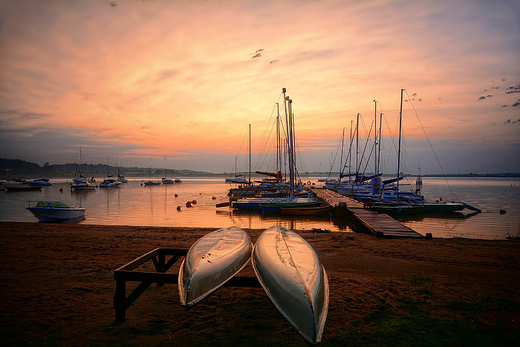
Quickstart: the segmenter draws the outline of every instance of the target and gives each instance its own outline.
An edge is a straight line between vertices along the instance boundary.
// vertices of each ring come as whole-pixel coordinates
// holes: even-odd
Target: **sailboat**
[[[236,209],[259,209],[266,212],[281,212],[283,206],[289,206],[293,207],[298,206],[316,206],[321,203],[312,197],[295,197],[295,163],[294,152],[295,144],[294,121],[294,115],[292,111],[292,101],[286,94],[286,88],[282,88],[282,92],[284,96],[284,101],[287,130],[286,136],[290,178],[289,193],[288,197],[254,198],[238,199],[236,202],[232,203],[232,207]]]
[[[72,185],[71,186],[71,190],[75,191],[84,190],[90,191],[95,190],[96,186],[91,183],[94,178],[90,180],[80,174],[81,156],[81,146],[80,148],[79,157],[74,176]]]
[[[235,183],[240,184],[247,183],[247,180],[241,175],[237,175],[237,157],[235,154],[235,163],[233,168],[234,176],[226,178],[225,181],[227,183]]]
[[[109,154],[107,150],[107,175],[103,182],[99,184],[99,187],[102,188],[106,188],[119,187],[119,186],[121,183],[114,178],[113,175],[109,174]]]
[[[165,175],[163,176],[166,176],[162,178],[162,184],[174,184],[175,182],[174,180],[170,179],[167,178],[166,160],[166,154],[164,158],[165,164]]]
[[[152,169],[153,155],[151,155],[150,173],[150,180],[143,183],[146,185],[161,185],[161,182],[159,181],[153,181],[151,180],[152,176]]]
[[[128,183],[128,180],[125,178],[124,174],[120,174],[119,171],[120,168],[119,161],[118,159],[118,176],[117,181],[121,182],[122,183]]]
[[[377,211],[392,214],[415,213],[430,212],[447,213],[464,210],[466,208],[479,212],[481,210],[462,202],[427,202],[422,195],[422,180],[419,167],[419,174],[416,181],[416,189],[415,193],[407,192],[401,192],[399,188],[401,179],[400,174],[401,148],[401,133],[402,121],[404,89],[401,89],[401,99],[399,119],[399,138],[397,158],[397,174],[395,194],[392,196],[385,195],[373,203],[373,208]]]

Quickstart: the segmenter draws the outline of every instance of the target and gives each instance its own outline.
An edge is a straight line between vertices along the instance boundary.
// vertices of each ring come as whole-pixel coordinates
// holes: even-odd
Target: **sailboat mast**
[[[398,201],[399,199],[399,183],[400,167],[400,163],[401,143],[401,139],[402,121],[402,117],[403,97],[404,89],[401,89],[400,113],[399,116],[399,134],[398,151],[397,155],[398,159],[397,166],[397,188],[396,197]]]
[[[76,166],[75,175],[74,173],[74,178],[78,177],[77,176],[78,170],[79,172],[79,167],[81,164],[81,146],[80,148],[78,161],[78,165]]]
[[[343,170],[343,157],[344,145],[345,127],[343,127],[342,137],[341,142],[341,147],[340,162],[339,177],[339,181],[341,181]]]
[[[276,120],[277,124],[276,123],[277,139],[277,165],[276,172],[278,178],[278,174],[281,170],[281,145],[280,140],[281,142],[280,133],[280,118],[279,107],[279,103],[276,103],[277,109],[277,116]]]
[[[294,188],[295,170],[294,163],[295,165],[294,158],[294,128],[293,119],[292,104],[292,100],[290,99],[288,100],[289,118],[289,122],[288,126],[289,130],[289,144],[290,142],[289,151],[289,157],[290,179],[290,199],[293,200],[294,198]]]
[[[251,184],[251,124],[249,124],[249,184]]]
[[[379,140],[377,160],[377,174],[379,174],[380,168],[380,160],[381,142],[381,131],[382,121],[383,113],[380,114],[379,132]]]
[[[350,132],[350,136],[349,138],[350,142],[349,149],[349,184],[350,186],[351,176],[351,168],[352,150],[353,132],[353,121],[351,120]]]
[[[357,177],[357,176],[359,168],[358,153],[359,155],[359,118],[360,114],[358,112],[357,116],[356,133],[356,179]]]
[[[375,178],[378,174],[377,159],[377,100],[374,100],[375,111],[374,116],[374,176]]]

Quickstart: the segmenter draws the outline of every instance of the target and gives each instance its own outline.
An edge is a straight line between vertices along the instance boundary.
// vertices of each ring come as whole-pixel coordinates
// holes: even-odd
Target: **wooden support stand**
[[[156,248],[114,271],[114,278],[116,281],[116,288],[114,296],[114,308],[116,312],[116,321],[121,322],[126,321],[126,311],[137,299],[152,283],[156,283],[160,286],[166,283],[171,284],[178,284],[178,274],[167,273],[165,272],[182,257],[187,255],[188,249]],[[261,287],[256,277],[234,277],[224,284],[224,286],[243,287]],[[156,272],[132,271],[152,259]],[[126,297],[126,281],[142,282]],[[166,256],[171,256],[170,260],[166,261]]]

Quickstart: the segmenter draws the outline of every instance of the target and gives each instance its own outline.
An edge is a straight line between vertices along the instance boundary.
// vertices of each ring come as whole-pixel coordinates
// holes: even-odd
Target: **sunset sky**
[[[239,168],[247,170],[247,127],[252,124],[253,157],[258,166],[260,143],[281,99],[282,86],[293,101],[298,148],[303,171],[328,171],[331,161],[340,162],[339,146],[344,126],[348,144],[351,122],[361,113],[360,143],[364,143],[374,117],[374,99],[385,118],[383,125],[382,170],[394,173],[396,156],[388,136],[394,136],[399,114],[400,89],[406,89],[403,111],[403,140],[405,172],[415,174],[420,165],[422,173],[481,173],[520,172],[520,1],[302,1],[191,1],[131,1],[0,0],[0,158],[61,164],[77,162],[81,146],[83,163],[106,163],[108,151],[111,165],[150,167],[152,153],[154,167],[163,167],[166,154],[168,168],[224,172],[232,171],[235,158],[239,154]],[[271,169],[268,164],[253,169]]]

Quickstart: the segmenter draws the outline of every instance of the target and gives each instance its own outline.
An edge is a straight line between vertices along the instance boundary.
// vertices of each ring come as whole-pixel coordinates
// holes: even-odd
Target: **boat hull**
[[[307,207],[308,208],[321,206],[322,203],[318,201],[315,201],[311,202],[296,202],[292,203],[290,202],[284,203],[262,204],[260,206],[262,213],[281,213],[283,208],[303,208]]]
[[[119,182],[114,179],[107,179],[100,183],[99,186],[101,188],[108,188],[117,187],[122,183],[120,182]]]
[[[70,221],[78,222],[85,219],[85,208],[77,207],[56,207],[46,206],[40,207],[37,206],[33,207],[26,207],[40,222],[45,223],[61,223],[65,222]]]
[[[313,215],[319,215],[326,214],[332,211],[333,207],[330,205],[322,205],[318,206],[295,207],[282,207],[281,210],[282,214],[287,215],[302,215],[306,216]]]
[[[466,206],[466,204],[462,203],[444,203],[438,202],[440,203],[424,203],[424,212],[444,212],[446,213],[458,211],[463,211]]]
[[[297,330],[308,343],[318,344],[321,340],[328,310],[329,298],[329,290],[327,274],[314,250],[305,240],[295,233],[280,226],[273,226],[262,233],[258,239],[253,251],[252,260],[253,268],[260,283],[269,298],[280,312]]]
[[[373,202],[373,208],[376,212],[389,214],[393,215],[416,214],[424,212],[424,206],[421,204],[405,204],[389,203]]]
[[[199,239],[192,245],[180,267],[178,288],[181,305],[187,308],[191,308],[218,289],[242,269],[250,259],[253,246],[248,235],[240,228],[234,226],[227,228],[218,230],[210,233]]]
[[[17,183],[4,183],[3,186],[6,190],[7,192],[11,192],[30,191],[41,190],[42,186],[31,186],[27,184]]]

